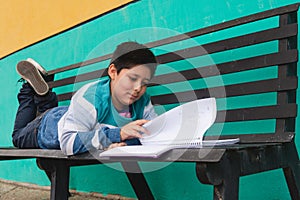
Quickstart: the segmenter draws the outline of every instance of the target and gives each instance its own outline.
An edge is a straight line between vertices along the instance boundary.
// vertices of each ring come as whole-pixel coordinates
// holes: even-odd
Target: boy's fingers
[[[125,126],[121,130],[121,139],[123,140],[133,138],[142,138],[142,134],[144,133],[149,134],[148,130],[142,126],[144,124],[148,122],[150,120],[140,119],[142,120],[137,120],[130,123]]]
[[[141,133],[150,134],[150,132],[145,128],[141,126],[140,126],[139,130],[140,128],[139,132]]]
[[[149,131],[145,128],[141,126],[138,125],[134,127],[134,130],[137,137],[138,134],[140,139],[141,138],[143,133],[149,134]]]
[[[142,119],[140,120],[136,120],[135,123],[137,125],[141,125],[139,126],[143,125],[149,121],[149,120]]]
[[[124,142],[120,142],[122,143],[113,143],[107,148],[110,149],[121,146],[125,146],[128,145]]]
[[[121,143],[117,143],[119,147],[120,146],[124,146],[128,145],[124,142],[119,142]]]
[[[139,128],[135,129],[133,132],[132,130],[131,136],[136,138],[140,138],[143,136],[139,133],[141,132],[140,129],[141,128]]]
[[[125,130],[124,129],[124,133],[127,135],[126,138],[141,138],[141,135],[139,133],[138,126],[134,127],[131,128],[133,129]]]

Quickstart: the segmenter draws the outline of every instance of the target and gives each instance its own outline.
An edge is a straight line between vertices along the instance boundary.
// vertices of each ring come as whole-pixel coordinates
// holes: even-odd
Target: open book
[[[174,108],[166,112],[145,124],[144,127],[148,130],[150,134],[144,134],[140,141],[142,145],[118,147],[102,152],[99,157],[119,157],[128,156],[151,157],[157,157],[168,150],[176,148],[200,148],[208,146],[231,144],[237,143],[240,139],[210,140],[203,140],[203,137],[208,128],[213,124],[216,118],[217,111],[215,98],[208,98],[206,99],[202,99],[189,102]]]

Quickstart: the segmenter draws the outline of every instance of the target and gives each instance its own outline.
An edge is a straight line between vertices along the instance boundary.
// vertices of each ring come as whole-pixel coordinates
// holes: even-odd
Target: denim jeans
[[[37,137],[37,132],[43,116],[44,112],[58,105],[57,95],[54,92],[50,91],[45,95],[41,96],[37,95],[32,88],[28,83],[24,83],[18,95],[19,106],[17,111],[12,137],[14,146],[21,148],[40,148],[38,144]],[[41,114],[37,117],[37,113]]]

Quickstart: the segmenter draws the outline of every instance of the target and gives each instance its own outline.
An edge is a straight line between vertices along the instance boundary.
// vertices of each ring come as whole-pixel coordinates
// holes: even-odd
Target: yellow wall
[[[84,21],[127,3],[133,0],[0,0],[0,59],[9,54],[61,31],[62,31]]]

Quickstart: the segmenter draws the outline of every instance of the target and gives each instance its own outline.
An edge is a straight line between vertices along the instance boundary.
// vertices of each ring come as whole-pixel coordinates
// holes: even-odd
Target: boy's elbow
[[[72,149],[73,145],[71,144],[73,144],[72,140],[69,138],[61,138],[60,143],[60,148],[62,152],[62,153],[68,156],[74,155],[73,148]]]
[[[64,145],[60,145],[60,150],[61,148],[62,153],[68,156],[70,156],[74,155],[74,153],[70,151],[66,150],[69,149]]]

